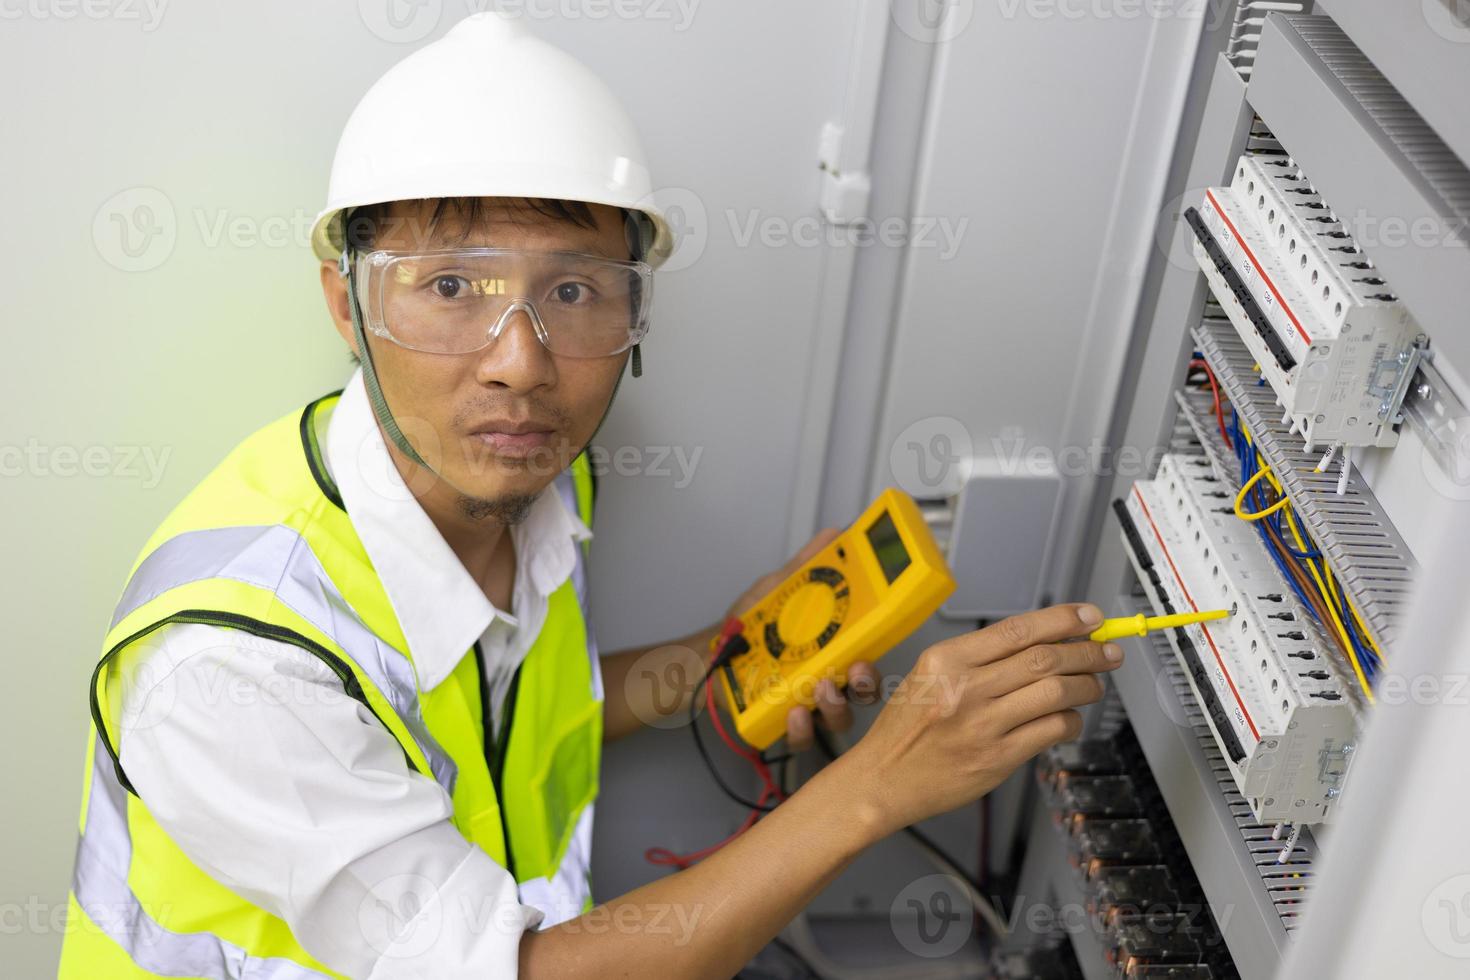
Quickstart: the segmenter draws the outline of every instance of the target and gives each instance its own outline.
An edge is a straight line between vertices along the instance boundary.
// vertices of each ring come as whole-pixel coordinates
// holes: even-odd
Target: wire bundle
[[[1191,369],[1202,369],[1213,394],[1213,407],[1222,436],[1233,451],[1239,464],[1240,486],[1233,508],[1237,517],[1252,523],[1276,566],[1302,605],[1308,609],[1352,667],[1367,700],[1373,704],[1372,683],[1382,665],[1381,652],[1335,579],[1321,552],[1305,533],[1279,480],[1261,457],[1248,430],[1232,404],[1227,424],[1215,378],[1207,363],[1200,358],[1190,362]]]
[[[725,795],[750,811],[743,823],[725,839],[694,852],[679,855],[664,847],[655,847],[645,850],[645,859],[653,864],[684,869],[718,850],[742,834],[787,797],[780,783],[772,774],[769,765],[786,762],[789,756],[769,757],[742,744],[729,734],[716,708],[712,678],[718,668],[750,647],[741,635],[743,624],[733,618],[725,624],[716,643],[717,652],[712,658],[691,698],[689,726],[696,747],[707,769]],[[705,745],[697,723],[700,702],[706,706],[711,723],[722,742],[732,751],[750,763],[761,782],[761,793],[753,801],[741,795],[728,785],[718,770]]]

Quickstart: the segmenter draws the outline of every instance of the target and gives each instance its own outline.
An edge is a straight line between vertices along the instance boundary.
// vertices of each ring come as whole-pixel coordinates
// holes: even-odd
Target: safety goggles
[[[579,358],[601,357],[620,353],[639,343],[647,332],[652,293],[652,269],[648,264],[573,253],[484,248],[463,248],[415,253],[377,250],[357,254],[354,270],[365,324],[373,333],[411,350],[447,354],[469,353],[485,348],[497,338],[518,313],[524,313],[542,344],[553,354]]]

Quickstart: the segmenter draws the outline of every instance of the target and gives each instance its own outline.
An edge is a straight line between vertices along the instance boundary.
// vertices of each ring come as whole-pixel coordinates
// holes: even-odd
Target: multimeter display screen
[[[891,585],[912,561],[889,514],[886,510],[867,530],[867,537],[874,551],[885,577]]]

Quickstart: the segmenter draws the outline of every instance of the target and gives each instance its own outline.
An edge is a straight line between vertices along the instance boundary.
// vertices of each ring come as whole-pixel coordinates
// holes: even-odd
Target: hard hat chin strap
[[[347,254],[344,250],[341,264],[346,278],[352,326],[359,353],[366,392],[375,416],[386,435],[401,452],[413,463],[434,472],[409,442],[392,415],[380,386],[371,351],[366,339],[353,271]]]

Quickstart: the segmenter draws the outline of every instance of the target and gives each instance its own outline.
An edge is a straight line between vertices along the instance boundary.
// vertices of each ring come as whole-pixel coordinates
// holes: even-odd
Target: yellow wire
[[[1356,677],[1370,705],[1375,703],[1373,692],[1360,663],[1346,629],[1337,611],[1335,589],[1330,593],[1333,598],[1329,598],[1329,589],[1318,569],[1316,562],[1311,559],[1304,559],[1322,597],[1326,600],[1325,605],[1347,652]],[[1309,550],[1291,511],[1287,511],[1286,521],[1299,550],[1305,552]],[[1327,577],[1327,582],[1332,583],[1330,572]]]
[[[1334,580],[1329,571],[1327,582],[1332,591],[1333,596],[1343,608],[1347,610],[1351,615],[1358,628],[1359,634],[1379,658],[1381,660],[1385,660],[1381,650],[1367,629],[1361,617],[1355,607],[1349,602],[1342,598]]]
[[[1381,661],[1386,662],[1386,658],[1381,650],[1373,638],[1369,633],[1358,612],[1351,604],[1345,603],[1353,618],[1359,630],[1360,634]]]
[[[1255,521],[1283,509],[1286,521],[1299,550],[1305,552],[1309,549],[1289,507],[1290,500],[1271,470],[1257,452],[1258,471],[1243,486],[1235,499],[1234,512],[1242,520]],[[1376,700],[1333,600],[1328,597],[1328,588],[1312,559],[1304,559],[1305,563],[1310,571],[1346,650],[1357,679],[1369,703],[1374,704]],[[1279,497],[1276,503],[1262,511],[1249,513],[1243,511],[1244,499],[1250,490],[1264,475]],[[1371,648],[1382,660],[1382,653],[1369,635],[1352,604],[1343,602],[1343,606],[1348,609]],[[1249,447],[1254,445],[1249,431],[1242,422],[1240,427]],[[1329,573],[1326,581],[1335,586]],[[1334,587],[1331,593],[1333,597],[1338,596]]]
[[[1254,485],[1263,477],[1270,473],[1269,468],[1264,467],[1259,469],[1242,487],[1234,501],[1234,512],[1236,516],[1245,521],[1257,521],[1282,509],[1289,503],[1289,498],[1283,494],[1277,502],[1260,511],[1247,513],[1243,509],[1245,498]]]

